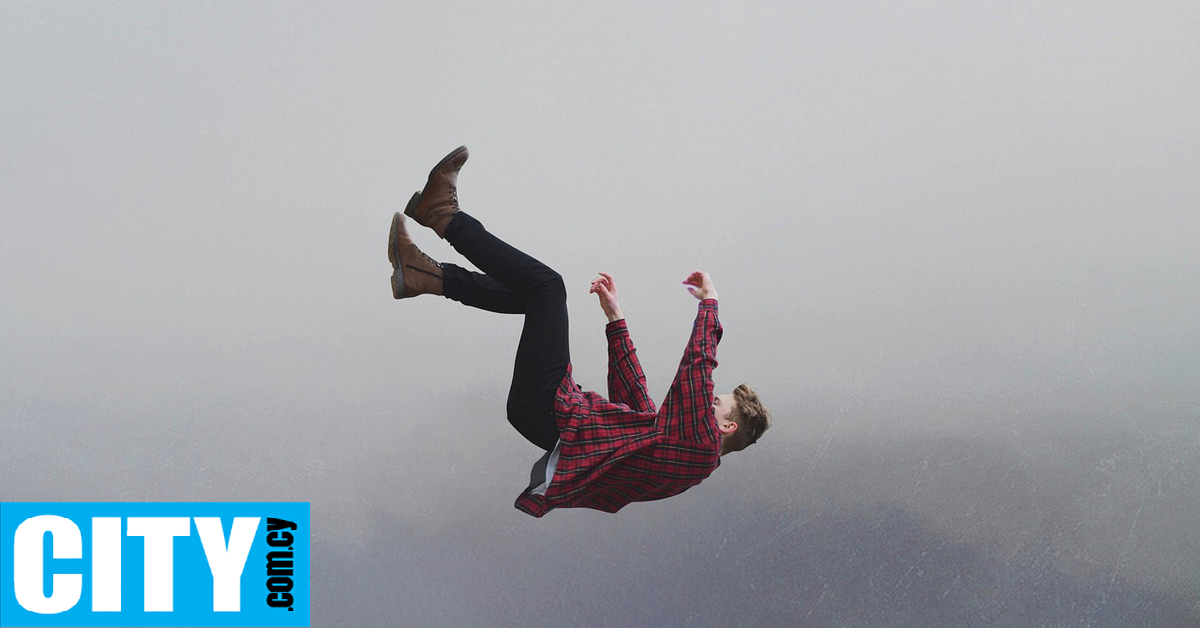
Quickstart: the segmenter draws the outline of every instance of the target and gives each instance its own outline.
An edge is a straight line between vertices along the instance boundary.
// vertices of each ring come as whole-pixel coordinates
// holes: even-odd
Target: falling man
[[[507,419],[523,437],[546,452],[532,469],[530,485],[516,500],[515,507],[538,518],[555,508],[582,507],[614,513],[631,502],[656,500],[674,496],[701,482],[718,467],[722,456],[754,444],[770,424],[770,416],[753,389],[743,383],[728,394],[714,395],[713,373],[717,345],[722,335],[716,291],[707,272],[693,271],[683,282],[700,303],[692,332],[673,383],[659,408],[653,403],[619,304],[617,286],[611,275],[602,272],[591,284],[590,293],[595,293],[608,320],[608,397],[579,388],[571,376],[565,284],[557,272],[492,235],[478,220],[459,209],[456,179],[469,154],[465,145],[451,152],[432,169],[423,190],[413,195],[403,214],[395,213],[389,233],[388,256],[393,267],[392,292],[397,300],[431,293],[490,312],[525,315],[507,402]],[[433,230],[482,272],[474,272],[452,264],[436,262],[418,248],[406,230],[405,215]]]

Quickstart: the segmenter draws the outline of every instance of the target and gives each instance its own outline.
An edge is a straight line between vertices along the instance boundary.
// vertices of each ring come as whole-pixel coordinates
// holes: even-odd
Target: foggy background
[[[1195,2],[462,3],[0,3],[0,500],[288,500],[312,502],[313,626],[1200,626],[1200,53]],[[511,507],[540,452],[509,427],[502,412],[521,320],[472,310],[441,298],[391,299],[386,227],[441,156],[464,142],[472,152],[459,180],[461,205],[497,234],[561,271],[568,285],[575,378],[586,388],[605,391],[604,316],[586,286],[598,270],[612,272],[656,401],[667,391],[697,308],[679,282],[695,267],[710,272],[722,300],[717,389],[757,386],[776,422],[762,440],[685,495],[608,514],[560,509],[537,521]],[[414,227],[416,242],[436,259],[467,264],[430,231]]]

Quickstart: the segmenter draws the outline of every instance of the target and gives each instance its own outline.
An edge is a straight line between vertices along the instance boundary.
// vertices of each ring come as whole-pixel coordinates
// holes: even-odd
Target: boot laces
[[[441,269],[442,267],[440,263],[433,259],[414,245],[414,248],[418,254],[419,253],[423,261],[437,268]]]

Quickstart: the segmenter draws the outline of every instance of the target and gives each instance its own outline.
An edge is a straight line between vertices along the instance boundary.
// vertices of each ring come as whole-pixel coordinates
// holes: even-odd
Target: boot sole
[[[403,296],[403,275],[400,269],[398,247],[398,234],[402,218],[400,212],[396,212],[393,218],[389,235],[389,243],[388,252],[389,260],[393,266],[394,270],[391,281],[393,295],[395,299],[401,299]]]
[[[397,251],[398,233],[401,217],[400,212],[396,212],[393,217],[389,231],[388,246],[388,258],[393,268],[398,268],[399,262]]]
[[[388,251],[388,258],[394,269],[399,267],[399,254],[398,243],[399,231],[402,219],[400,212],[396,212],[393,217],[389,234]],[[405,209],[404,214],[408,215],[415,207],[419,201],[421,193],[416,191],[408,203]]]
[[[403,277],[403,273],[400,267],[396,267],[392,276],[391,281],[393,296],[396,299],[404,299],[403,288],[404,284]]]
[[[439,169],[462,153],[467,151],[467,147],[464,145],[453,150],[441,160],[432,168],[428,177],[426,186],[427,188]],[[410,203],[404,213],[408,216],[415,219],[415,215],[416,203]]]

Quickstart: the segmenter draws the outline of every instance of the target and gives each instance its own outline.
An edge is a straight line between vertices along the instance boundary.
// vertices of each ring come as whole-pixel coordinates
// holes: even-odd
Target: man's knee
[[[564,281],[561,275],[552,269],[547,268],[544,272],[540,274],[530,287],[529,292],[530,297],[542,302],[553,301],[566,301],[566,290]]]
[[[506,405],[506,411],[507,421],[519,430],[530,414],[530,410],[527,402],[523,400],[518,400],[511,393]]]

